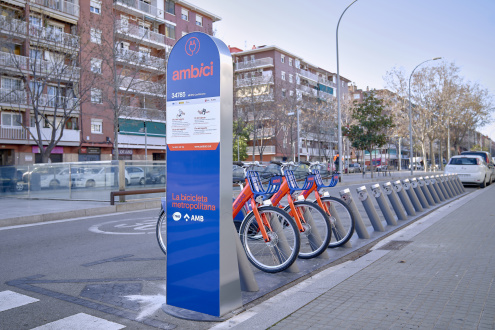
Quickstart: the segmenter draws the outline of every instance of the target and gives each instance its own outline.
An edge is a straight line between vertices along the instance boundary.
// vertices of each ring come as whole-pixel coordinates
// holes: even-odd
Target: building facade
[[[187,33],[199,31],[213,36],[213,24],[221,18],[186,1],[150,0],[120,0],[110,1],[88,0],[7,0],[0,2],[0,84],[0,165],[23,165],[40,161],[38,135],[44,146],[56,141],[50,160],[54,162],[97,160],[110,160],[117,140],[120,159],[165,159],[165,79],[167,55],[177,40]]]
[[[235,114],[240,120],[244,120],[252,127],[248,145],[248,159],[268,161],[273,160],[296,160],[299,154],[302,160],[326,160],[333,157],[337,139],[336,132],[337,126],[335,100],[337,75],[310,63],[302,58],[277,46],[254,46],[249,50],[244,50],[234,47],[230,48],[234,63]],[[342,95],[347,95],[349,80],[341,76]]]

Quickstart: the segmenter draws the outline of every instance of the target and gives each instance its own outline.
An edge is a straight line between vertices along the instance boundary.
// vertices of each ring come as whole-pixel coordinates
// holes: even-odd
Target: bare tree
[[[9,108],[15,114],[12,118],[16,126],[22,127],[24,138],[28,137],[38,146],[41,157],[41,162],[46,163],[55,147],[61,140],[66,129],[78,129],[80,125],[80,106],[89,96],[89,87],[80,86],[80,78],[85,69],[80,63],[79,55],[87,45],[81,41],[74,27],[71,34],[61,28],[45,24],[52,18],[46,13],[42,11],[39,15],[31,18],[30,22],[23,21],[21,17],[1,17],[0,22],[1,28],[6,32],[0,41],[0,45],[3,50],[0,54],[0,72],[3,78],[0,96],[0,102],[10,104]],[[19,44],[19,38],[28,38],[29,43]]]

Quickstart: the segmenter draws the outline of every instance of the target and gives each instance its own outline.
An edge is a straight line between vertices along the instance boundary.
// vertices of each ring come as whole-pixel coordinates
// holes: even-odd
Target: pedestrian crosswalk
[[[117,330],[125,328],[125,326],[114,322],[83,313],[79,313],[68,317],[33,328],[32,330],[64,330],[68,329],[75,330]],[[0,292],[0,313],[9,310],[27,305],[33,303],[37,302],[40,300],[35,298],[8,290]]]

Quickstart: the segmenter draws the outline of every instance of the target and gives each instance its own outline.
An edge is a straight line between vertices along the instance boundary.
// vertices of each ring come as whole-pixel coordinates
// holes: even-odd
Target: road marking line
[[[116,330],[124,328],[125,326],[120,324],[109,321],[83,313],[80,313],[75,315],[71,316],[37,327],[31,330],[64,330],[68,329],[75,330]]]
[[[0,312],[2,312],[14,308],[29,304],[35,302],[39,301],[39,299],[32,298],[32,297],[7,290],[0,292]]]

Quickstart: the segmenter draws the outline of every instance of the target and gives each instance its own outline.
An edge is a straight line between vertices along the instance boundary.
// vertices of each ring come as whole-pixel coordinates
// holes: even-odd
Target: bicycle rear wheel
[[[167,224],[166,219],[166,215],[163,209],[162,209],[159,214],[159,215],[156,227],[156,235],[159,246],[163,253],[166,254],[166,236],[167,230],[166,226]]]
[[[299,258],[306,259],[317,257],[325,251],[330,243],[331,237],[331,224],[329,218],[322,208],[315,204],[308,201],[295,201],[294,205],[298,214],[302,215],[304,222],[301,218],[302,225],[306,231],[300,233],[300,238],[301,242],[300,246]],[[291,213],[290,204],[283,209],[287,212],[294,218],[294,215]]]
[[[284,270],[291,266],[298,256],[300,247],[300,241],[298,229],[293,219],[284,211],[271,206],[262,206],[258,208],[259,215],[268,222],[270,227],[264,224],[264,227],[271,241],[265,242],[262,236],[255,216],[253,212],[249,213],[243,221],[241,225],[239,233],[241,241],[247,256],[251,263],[257,268],[263,271],[271,273],[279,272]]]
[[[341,246],[348,242],[354,233],[355,221],[351,211],[347,204],[341,199],[330,196],[320,198],[330,212],[329,218],[331,223],[332,231],[332,237],[328,247],[332,248]]]

